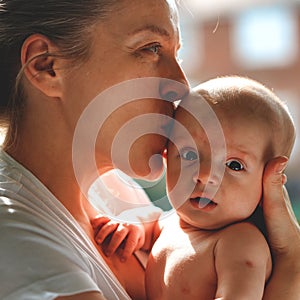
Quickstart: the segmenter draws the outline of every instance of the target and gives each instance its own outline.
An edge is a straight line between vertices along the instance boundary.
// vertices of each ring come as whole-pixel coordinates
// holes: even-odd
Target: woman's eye
[[[185,160],[191,161],[196,160],[198,159],[198,155],[195,151],[189,150],[187,151],[182,152],[181,157]]]
[[[153,44],[149,46],[143,49],[150,52],[151,52],[155,54],[159,54],[160,48],[161,50],[161,45],[159,44]]]
[[[232,170],[235,171],[240,171],[244,169],[244,166],[239,161],[235,160],[231,160],[227,162],[226,161],[226,166]]]

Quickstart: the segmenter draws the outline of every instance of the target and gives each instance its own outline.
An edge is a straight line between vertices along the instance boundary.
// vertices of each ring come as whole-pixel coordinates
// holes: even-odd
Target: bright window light
[[[292,10],[285,6],[268,6],[266,7],[260,7],[246,11],[240,14],[235,21],[232,39],[233,45],[234,57],[238,63],[244,67],[255,68],[278,67],[288,65],[294,62],[297,56],[298,48],[297,20]]]

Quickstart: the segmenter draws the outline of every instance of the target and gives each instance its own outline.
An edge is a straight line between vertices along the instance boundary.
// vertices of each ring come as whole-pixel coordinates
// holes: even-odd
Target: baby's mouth
[[[214,207],[218,204],[214,202],[210,199],[205,197],[197,197],[195,198],[191,198],[190,200],[194,206],[195,206],[201,209],[207,207],[207,206],[212,207]]]

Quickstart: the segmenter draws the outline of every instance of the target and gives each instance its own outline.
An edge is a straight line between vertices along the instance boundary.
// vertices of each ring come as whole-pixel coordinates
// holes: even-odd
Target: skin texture
[[[173,224],[167,223],[154,246],[146,270],[146,286],[149,299],[214,299],[218,297],[225,299],[261,299],[265,282],[269,278],[271,270],[271,261],[268,246],[262,234],[251,223],[241,223],[230,226],[220,231],[210,231],[200,230],[176,219]],[[176,231],[176,238],[173,237]]]

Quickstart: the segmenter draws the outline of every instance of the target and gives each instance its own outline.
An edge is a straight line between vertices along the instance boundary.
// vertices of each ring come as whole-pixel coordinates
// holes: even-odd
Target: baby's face
[[[234,222],[242,220],[250,216],[260,201],[262,194],[262,176],[270,143],[267,125],[261,121],[249,117],[238,109],[233,108],[225,112],[220,108],[213,106],[213,112],[199,104],[205,100],[189,97],[181,104],[190,111],[197,114],[198,121],[182,108],[178,108],[176,120],[168,149],[167,162],[167,185],[170,201],[184,221],[196,227],[207,229],[217,229]],[[204,108],[206,112],[202,113]]]

